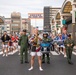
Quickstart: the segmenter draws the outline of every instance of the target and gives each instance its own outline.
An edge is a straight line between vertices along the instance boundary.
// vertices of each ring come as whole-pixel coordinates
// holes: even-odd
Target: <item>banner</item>
[[[33,19],[43,19],[43,13],[28,13],[28,18]]]

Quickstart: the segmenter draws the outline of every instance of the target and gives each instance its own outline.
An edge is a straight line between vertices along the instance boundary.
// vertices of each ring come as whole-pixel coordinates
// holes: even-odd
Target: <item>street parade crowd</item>
[[[38,58],[39,68],[40,71],[43,71],[42,64],[43,62],[44,64],[46,60],[47,64],[50,64],[50,50],[54,51],[55,49],[58,53],[59,55],[61,52],[61,50],[64,54],[64,57],[66,57],[68,62],[68,64],[73,64],[73,62],[71,60],[73,48],[75,45],[74,40],[72,40],[71,36],[72,38],[71,34],[64,34],[66,33],[60,34],[62,33],[56,34],[56,36],[50,33],[50,35],[48,32],[44,32],[40,34],[42,35],[39,34],[37,28],[35,31],[33,35],[29,35],[29,36],[26,34],[27,32],[25,29],[18,34],[18,35],[14,33],[15,34],[10,34],[9,36],[5,30],[4,33],[2,37],[1,36],[2,44],[3,57],[6,56],[7,58],[8,54],[9,53],[13,54],[13,53],[17,48],[18,50],[18,55],[20,55],[20,62],[22,65],[24,61],[22,60],[25,59],[25,63],[29,63],[28,58],[28,51],[30,51],[31,59],[30,64],[31,62],[31,66],[28,70],[30,71],[33,70],[34,66],[34,61],[36,54]],[[44,59],[47,58],[47,60]]]

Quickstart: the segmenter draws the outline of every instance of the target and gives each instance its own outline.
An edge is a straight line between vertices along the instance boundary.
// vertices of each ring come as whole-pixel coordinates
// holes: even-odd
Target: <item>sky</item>
[[[24,18],[28,18],[28,13],[32,13],[35,12],[33,13],[37,12],[35,13],[39,12],[43,13],[43,10],[44,6],[48,6],[57,7],[61,7],[64,1],[65,0],[0,0],[0,16],[4,16],[8,18],[9,17],[11,17],[11,13],[14,12],[20,12],[21,13],[21,17]],[[37,26],[39,26],[39,29],[42,29],[43,25],[43,20],[31,20],[31,23],[34,27],[36,23]]]

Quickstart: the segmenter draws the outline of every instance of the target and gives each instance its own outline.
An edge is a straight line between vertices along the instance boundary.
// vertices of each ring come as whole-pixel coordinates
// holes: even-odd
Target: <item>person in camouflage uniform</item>
[[[71,38],[71,34],[68,34],[68,38],[66,39],[64,43],[66,50],[67,59],[69,64],[73,64],[71,60],[72,53],[74,45],[75,45],[73,40]]]
[[[28,36],[26,34],[26,30],[23,30],[23,35],[20,37],[19,42],[20,48],[21,46],[20,50],[21,62],[22,65],[23,63],[23,53],[25,53],[25,63],[28,63],[28,51],[27,53],[28,49],[27,50],[28,46]]]

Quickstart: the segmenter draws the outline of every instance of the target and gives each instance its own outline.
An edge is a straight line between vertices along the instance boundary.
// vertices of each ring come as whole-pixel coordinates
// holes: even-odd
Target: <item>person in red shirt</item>
[[[13,35],[12,37],[13,47],[14,45],[14,50],[16,50],[17,44],[17,40],[16,42],[17,38],[16,35]]]
[[[11,52],[12,55],[13,53],[13,44],[12,37],[13,37],[11,33],[10,35],[10,39],[8,44],[9,48],[9,49]]]

